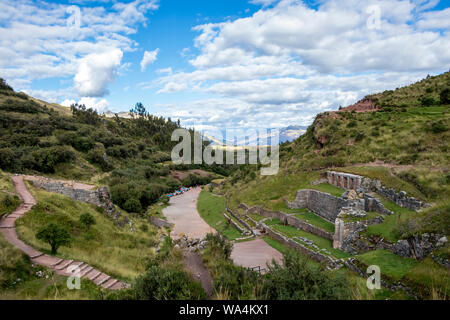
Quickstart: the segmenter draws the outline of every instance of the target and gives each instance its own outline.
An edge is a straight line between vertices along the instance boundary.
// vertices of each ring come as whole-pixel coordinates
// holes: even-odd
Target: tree
[[[440,94],[440,100],[441,104],[450,104],[450,88],[446,88],[442,90]]]
[[[56,254],[59,247],[62,246],[70,246],[71,237],[69,233],[66,229],[60,227],[54,223],[49,224],[40,228],[36,234],[36,238],[39,240],[48,242],[51,247],[51,254]]]
[[[95,219],[92,214],[88,213],[85,213],[80,216],[80,223],[81,223],[87,227],[87,229],[89,229],[91,225],[95,225],[96,223]]]

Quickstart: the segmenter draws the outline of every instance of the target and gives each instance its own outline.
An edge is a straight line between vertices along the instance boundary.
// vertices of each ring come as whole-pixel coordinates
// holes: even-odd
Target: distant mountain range
[[[265,134],[255,135],[235,141],[227,141],[225,142],[227,146],[236,146],[240,147],[255,146],[260,146],[271,145],[275,134],[273,128],[272,131]],[[306,126],[292,126],[294,125],[279,129],[279,143],[290,142],[296,139],[305,133],[307,128]],[[204,135],[204,138],[210,141],[214,144],[218,146],[223,144],[223,142],[215,137],[206,135]]]

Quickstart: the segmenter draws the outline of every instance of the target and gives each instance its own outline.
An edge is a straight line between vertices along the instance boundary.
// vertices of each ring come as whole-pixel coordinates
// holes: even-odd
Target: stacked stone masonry
[[[121,214],[121,212],[116,209],[111,199],[107,188],[105,187],[96,189],[92,186],[84,185],[77,183],[73,183],[65,181],[59,181],[43,177],[29,176],[24,176],[24,180],[32,181],[34,185],[49,192],[62,194],[76,201],[92,204],[105,209],[105,212],[122,227],[130,222],[128,218],[124,217],[119,221]]]
[[[242,204],[239,206],[247,212],[245,213],[256,213],[266,218],[275,218],[280,220],[283,224],[292,226],[298,229],[317,235],[326,239],[333,240],[333,234],[315,226],[308,223],[292,215],[277,211],[273,211],[267,210],[258,206],[255,206],[251,208],[244,204]]]
[[[305,208],[315,213],[325,219],[333,223],[337,217],[343,207],[347,207],[351,206],[352,202],[351,200],[336,197],[324,192],[308,189],[300,190],[297,192],[295,200],[292,202],[286,201],[287,206],[292,209],[296,209]]]
[[[356,190],[358,193],[375,192],[384,197],[394,202],[400,206],[412,210],[417,211],[427,205],[413,197],[407,197],[407,193],[403,191],[397,192],[392,189],[384,187],[380,181],[376,179],[372,179],[362,176],[347,173],[332,171],[327,171],[327,179],[329,184],[348,190]]]

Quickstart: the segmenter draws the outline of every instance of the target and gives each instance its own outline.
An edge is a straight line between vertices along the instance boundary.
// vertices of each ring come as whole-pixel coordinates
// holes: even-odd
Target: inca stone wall
[[[292,202],[286,201],[287,206],[290,208],[295,209],[305,208],[313,212],[334,224],[335,220],[343,207],[348,207],[352,205],[352,201],[347,199],[339,198],[323,192],[315,190],[305,189],[307,190],[300,190],[297,192],[295,200]]]
[[[70,198],[74,200],[92,204],[105,209],[105,213],[115,220],[118,225],[122,227],[129,223],[131,230],[134,230],[132,223],[126,216],[119,221],[122,213],[116,209],[111,199],[107,188],[105,187],[97,189],[91,189],[84,187],[80,187],[78,185],[85,186],[81,184],[54,180],[48,178],[32,176],[25,176],[26,180],[32,181],[34,185],[43,189],[49,192],[58,193]]]
[[[318,262],[322,262],[326,263],[329,268],[340,268],[341,264],[339,260],[335,260],[330,257],[320,253],[321,252],[316,252],[307,248],[301,244],[291,239],[286,238],[281,234],[273,230],[265,224],[260,224],[260,228],[268,235],[278,241],[294,249],[299,251],[303,254]]]
[[[407,193],[403,191],[397,192],[392,189],[384,187],[380,181],[376,179],[372,179],[362,176],[340,172],[332,171],[328,171],[327,174],[328,183],[349,190],[354,190],[360,193],[369,192],[373,191],[405,208],[416,211],[421,209],[426,204],[412,197],[407,197]]]
[[[244,204],[240,204],[240,208],[246,209],[246,213],[257,213],[263,217],[270,218],[276,218],[280,220],[283,224],[292,226],[294,227],[330,240],[334,239],[333,238],[333,234],[315,226],[310,224],[305,221],[298,218],[292,215],[277,211],[273,211],[267,210],[258,206],[250,208]]]

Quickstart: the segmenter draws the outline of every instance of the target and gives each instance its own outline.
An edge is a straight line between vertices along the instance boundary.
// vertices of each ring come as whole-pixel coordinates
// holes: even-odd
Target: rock
[[[436,245],[439,246],[443,246],[446,242],[447,244],[448,240],[446,236],[441,237],[439,240],[438,240]]]
[[[350,190],[347,195],[348,199],[352,200],[356,200],[358,199],[358,195],[355,190]]]
[[[399,240],[393,247],[394,253],[395,253],[400,256],[405,257],[409,257],[410,255],[410,251],[411,249],[409,244],[407,240]]]

